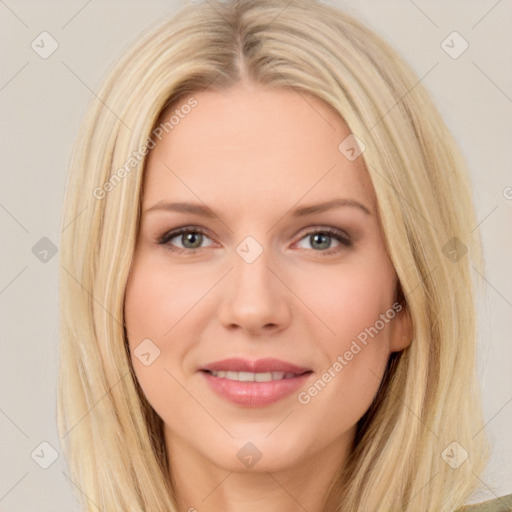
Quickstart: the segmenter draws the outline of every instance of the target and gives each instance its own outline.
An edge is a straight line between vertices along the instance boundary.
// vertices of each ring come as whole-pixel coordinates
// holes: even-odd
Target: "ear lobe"
[[[402,309],[398,312],[396,316],[392,321],[390,347],[391,352],[399,352],[405,349],[411,344],[413,335],[412,322],[409,310],[406,304],[402,302]]]

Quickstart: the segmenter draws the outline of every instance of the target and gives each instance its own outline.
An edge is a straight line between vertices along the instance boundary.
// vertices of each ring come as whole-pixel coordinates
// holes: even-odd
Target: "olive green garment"
[[[512,512],[512,494],[510,495],[504,496],[488,501],[482,503],[476,504],[459,509],[455,512]]]

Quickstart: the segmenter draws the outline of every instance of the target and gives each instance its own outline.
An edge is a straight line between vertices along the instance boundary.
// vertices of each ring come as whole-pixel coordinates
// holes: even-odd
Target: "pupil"
[[[200,242],[195,244],[195,245],[197,245],[191,248],[196,248],[196,246],[200,245],[200,243],[202,235],[200,234],[191,233],[187,233],[185,236],[186,243],[183,245],[186,245],[190,241],[193,246],[194,244],[194,242]]]
[[[322,247],[320,248],[329,248],[330,244],[330,242],[328,241],[323,244],[322,246],[321,237],[322,238],[329,240],[329,236],[325,236],[327,235],[320,233],[318,233],[311,236],[313,236],[314,243],[311,245],[314,245],[320,238],[320,242],[319,242]]]

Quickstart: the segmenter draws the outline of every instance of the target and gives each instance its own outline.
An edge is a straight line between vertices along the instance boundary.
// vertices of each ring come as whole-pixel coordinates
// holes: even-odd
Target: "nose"
[[[269,255],[270,251],[264,250],[258,258],[250,264],[236,253],[233,258],[233,268],[227,277],[218,309],[218,318],[222,326],[230,330],[240,329],[249,335],[267,335],[279,332],[286,328],[291,319],[290,300],[291,292],[284,283],[286,279],[279,272],[270,267],[271,263]]]

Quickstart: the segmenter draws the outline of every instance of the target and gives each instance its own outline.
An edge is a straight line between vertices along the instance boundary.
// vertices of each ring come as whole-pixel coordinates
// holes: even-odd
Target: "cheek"
[[[199,289],[194,280],[199,278],[190,273],[182,272],[178,269],[171,268],[162,261],[152,257],[143,255],[135,260],[126,288],[125,301],[125,319],[128,331],[132,334],[133,339],[152,338],[160,340],[170,335],[171,331],[180,319],[184,317],[205,291],[206,286],[204,283]]]
[[[311,292],[311,282],[299,292],[314,313],[309,324],[315,326],[311,336],[321,357],[321,362],[316,381],[300,395],[306,411],[322,421],[336,424],[343,428],[355,424],[368,409],[378,389],[390,355],[390,344],[391,324],[397,313],[392,309],[395,293],[395,274],[390,262],[382,258],[370,265],[339,267],[335,272],[319,273],[315,276],[316,294]]]
[[[331,268],[316,272],[313,287],[311,279],[296,284],[300,290],[299,294],[315,316],[316,320],[312,317],[311,325],[315,325],[316,334],[315,340],[321,339],[324,351],[332,355],[341,350],[346,350],[353,339],[357,338],[359,334],[374,326],[382,314],[389,310],[393,304],[396,280],[394,271],[389,261],[383,258],[375,258],[375,261],[362,265],[341,265],[335,269]],[[389,322],[385,323],[384,328],[379,321],[379,333],[383,346],[389,330]]]
[[[204,323],[210,321],[216,310],[209,309],[204,314],[205,296],[219,278],[214,272],[199,272],[191,266],[170,264],[163,252],[142,249],[136,252],[131,272],[126,287],[124,307],[124,314],[133,368],[138,381],[146,397],[158,413],[164,418],[169,411],[169,404],[179,403],[180,411],[186,412],[187,407],[194,407],[189,396],[180,385],[188,378],[196,360],[191,356],[205,327]],[[150,365],[146,365],[137,355],[141,353],[159,354]],[[143,352],[139,347],[145,346]]]
[[[171,377],[165,370],[174,373],[170,361],[179,359],[184,348],[183,343],[165,344],[163,340],[175,335],[180,330],[174,326],[186,313],[186,307],[190,299],[186,295],[191,286],[185,286],[179,272],[165,271],[159,263],[144,255],[136,254],[131,272],[126,287],[124,307],[124,315],[133,368],[140,384],[147,398],[151,402],[170,386]],[[141,354],[149,354],[145,361]]]

